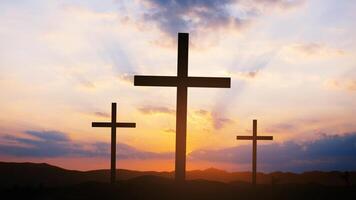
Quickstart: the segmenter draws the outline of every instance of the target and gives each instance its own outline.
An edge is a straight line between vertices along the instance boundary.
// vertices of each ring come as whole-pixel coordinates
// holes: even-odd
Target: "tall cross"
[[[112,103],[111,120],[111,122],[92,122],[92,127],[111,127],[111,174],[110,181],[113,185],[116,181],[116,128],[134,128],[136,127],[136,123],[118,122],[117,121],[117,107],[116,103]]]
[[[187,116],[187,91],[188,87],[203,87],[226,88],[230,88],[230,78],[214,77],[188,77],[188,57],[189,33],[178,33],[178,49],[177,76],[138,76],[138,75],[134,77],[134,86],[154,86],[173,87],[177,87],[176,126],[176,136],[175,171],[175,177],[176,181],[181,182],[185,181],[186,161],[186,138]]]
[[[239,140],[252,140],[253,142],[253,148],[252,155],[253,159],[252,166],[252,183],[255,187],[256,183],[257,167],[257,140],[273,140],[273,136],[257,136],[257,121],[255,118],[253,121],[253,136],[237,136],[236,139]]]

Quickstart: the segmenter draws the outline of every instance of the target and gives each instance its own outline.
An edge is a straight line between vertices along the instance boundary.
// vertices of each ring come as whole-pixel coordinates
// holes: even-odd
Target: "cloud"
[[[348,90],[351,91],[356,91],[356,80],[352,80],[354,81],[351,81],[347,87]]]
[[[235,61],[233,65],[238,66],[236,69],[232,68],[227,71],[226,70],[226,74],[239,81],[244,81],[245,83],[249,83],[253,81],[263,81],[267,76],[268,78],[269,74],[268,70],[264,70],[270,66],[273,65],[274,60],[278,57],[278,51],[280,50],[273,49],[269,49],[267,50],[262,50],[262,52],[255,53],[251,58],[251,54],[245,58]]]
[[[232,73],[233,78],[234,77],[237,77],[238,79],[245,80],[252,80],[256,78],[260,72],[259,70],[255,70],[253,71],[242,72],[238,72]]]
[[[326,121],[330,121],[330,119],[325,120],[314,118],[304,117],[306,118],[296,118],[288,120],[285,122],[275,123],[268,126],[264,129],[264,132],[275,133],[287,133],[293,131],[299,132],[299,134],[303,130],[308,130],[312,129],[313,130],[318,129],[321,127],[326,128],[324,122]]]
[[[49,142],[50,141],[69,141],[69,137],[65,134],[61,132],[55,131],[37,131],[29,130],[25,132],[27,134],[36,137],[37,139],[41,139],[41,140]]]
[[[0,151],[2,154],[23,157],[55,157],[72,154],[83,153],[85,152],[80,152],[80,148],[78,145],[71,143],[69,138],[63,133],[55,131],[26,131],[24,134],[33,138],[34,139],[28,138],[17,137],[9,135],[6,135],[1,139],[13,145],[1,144],[0,147]]]
[[[111,115],[105,112],[94,112],[94,115],[99,116],[97,117],[110,118],[111,116]]]
[[[172,0],[141,0],[146,10],[144,17],[145,20],[156,23],[161,30],[170,35],[175,37],[177,32],[194,32],[204,30],[213,30],[215,31],[221,28],[226,28],[231,27],[235,29],[240,29],[257,16],[259,16],[272,8],[278,8],[287,9],[301,4],[305,0],[251,0],[182,0],[178,1]]]
[[[163,130],[168,133],[175,133],[176,132],[175,129],[170,128],[168,129]]]
[[[166,153],[157,153],[153,152],[141,151],[133,147],[126,144],[121,143],[117,143],[117,158],[122,159],[151,159],[160,158],[162,159],[169,158],[169,159],[174,157],[173,153],[168,152]],[[105,157],[109,156],[110,144],[108,143],[95,143],[94,145],[95,149],[99,152],[103,152],[103,153],[98,155],[107,156]]]
[[[356,80],[346,79],[343,80],[343,79],[338,80],[334,79],[332,79],[327,81],[326,80],[325,85],[326,87],[332,89],[344,90],[352,92],[355,92],[356,90]]]
[[[337,55],[336,56],[345,54],[345,53],[342,49],[334,48],[324,45],[326,44],[312,43],[298,43],[300,44],[296,44],[292,45],[292,48],[296,51],[303,54],[305,56],[333,56]]]
[[[257,0],[253,1],[253,2],[261,4],[265,6],[271,6],[283,8],[289,8],[294,7],[300,5],[306,1],[303,0]]]
[[[138,109],[141,113],[150,115],[155,114],[175,114],[175,110],[165,107],[157,106],[146,106],[142,107],[138,108]]]
[[[206,120],[211,123],[213,128],[216,130],[222,129],[223,128],[227,125],[233,123],[233,120],[225,117],[222,117],[220,112],[210,112],[206,110],[202,109],[194,111],[194,114],[202,118],[208,119]]]
[[[208,115],[210,113],[206,110],[201,109],[194,112],[196,113],[196,114],[204,116],[204,115]]]
[[[285,142],[280,144],[276,143],[258,146],[258,164],[260,170],[269,171],[295,171],[297,172],[309,170],[356,170],[356,132],[341,135],[323,135],[319,140],[301,143],[297,143],[292,141]],[[252,145],[242,145],[240,146],[216,150],[198,150],[194,151],[189,154],[189,159],[194,160],[202,160],[216,162],[224,162],[238,164],[251,164],[251,155]]]
[[[323,48],[322,45],[314,43],[311,43],[307,44],[300,44],[295,46],[296,49],[306,54],[313,55],[311,54],[315,54],[317,53]]]
[[[221,129],[226,125],[233,122],[231,119],[227,118],[213,118],[213,124],[215,129]]]
[[[118,76],[119,80],[124,82],[126,83],[133,84],[134,82],[134,74],[137,74],[135,73],[123,73]]]
[[[249,78],[255,78],[258,73],[258,71],[251,71],[249,72],[245,75]]]
[[[296,130],[298,129],[298,125],[290,123],[277,123],[279,124],[274,124],[266,128],[265,131],[273,133],[277,133],[282,132],[293,130],[293,129]]]
[[[238,27],[243,24],[242,19],[235,17],[231,16],[226,8],[230,4],[234,2],[231,0],[222,0],[218,1],[212,0],[193,0],[172,1],[170,0],[144,0],[149,6],[149,11],[145,13],[144,17],[148,20],[157,23],[161,30],[171,35],[175,36],[177,32],[185,31],[189,32],[197,28],[219,27],[226,26],[230,25]]]
[[[1,138],[7,144],[0,144],[0,154],[21,157],[38,157],[42,158],[49,157],[77,156],[82,157],[108,157],[110,154],[110,143],[97,142],[95,143],[77,143],[73,141],[64,133],[56,131],[36,131],[31,130],[23,132],[25,135],[34,138],[14,137],[16,136],[6,135]],[[166,158],[172,158],[174,153],[157,153],[139,150],[126,144],[118,143],[117,146],[117,158],[122,159],[143,159]]]
[[[81,86],[82,86],[88,89],[94,89],[96,88],[95,84],[91,81],[81,76],[78,76],[76,77]]]

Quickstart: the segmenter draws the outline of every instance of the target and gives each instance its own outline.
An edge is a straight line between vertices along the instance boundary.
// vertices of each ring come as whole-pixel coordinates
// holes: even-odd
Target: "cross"
[[[92,127],[111,127],[111,173],[110,182],[113,184],[115,184],[116,180],[116,128],[120,127],[121,128],[134,128],[136,127],[136,123],[118,122],[116,120],[117,114],[117,107],[116,103],[112,103],[111,120],[111,122],[92,122]]]
[[[173,87],[177,87],[177,94],[176,117],[176,140],[175,163],[175,180],[178,182],[184,182],[185,178],[186,164],[186,138],[187,116],[187,91],[188,87],[203,87],[226,88],[230,88],[230,78],[216,77],[188,77],[188,57],[189,33],[178,33],[178,49],[177,76],[146,76],[136,75],[134,78],[134,86],[154,86]]]
[[[239,140],[252,140],[253,142],[253,150],[252,155],[253,159],[252,170],[252,183],[255,187],[256,183],[257,165],[257,140],[273,140],[273,136],[257,136],[257,121],[255,118],[253,121],[253,136],[237,136],[236,139]]]

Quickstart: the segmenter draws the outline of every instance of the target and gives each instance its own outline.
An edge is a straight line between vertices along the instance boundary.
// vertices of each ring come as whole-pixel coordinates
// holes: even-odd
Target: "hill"
[[[37,185],[60,186],[80,183],[88,181],[107,182],[109,179],[109,170],[101,170],[83,171],[69,170],[61,168],[44,163],[16,163],[0,162],[0,176],[2,180],[0,183],[0,187],[16,185]],[[314,172],[305,172],[300,174],[283,172],[263,173],[257,173],[258,184],[280,184],[295,183],[299,184],[316,183],[326,185],[338,185],[355,184],[356,180],[356,172],[349,172],[349,183],[346,182],[345,177],[345,173],[336,171],[328,172],[312,171]],[[204,170],[193,170],[187,172],[187,180],[203,179],[228,183],[231,182],[250,182],[251,172],[229,172],[222,170],[211,168]],[[137,171],[121,169],[117,169],[117,174],[118,180],[126,180],[146,175],[157,176],[167,178],[173,178],[174,172]]]
[[[106,182],[109,180],[109,170],[77,171],[64,169],[43,163],[38,164],[34,163],[12,163],[0,162],[0,192],[5,199],[125,199],[274,199],[356,199],[355,172],[349,173],[351,181],[347,185],[342,176],[344,172],[307,172],[300,174],[278,172],[267,174],[260,173],[258,178],[262,179],[255,189],[248,182],[251,173],[245,172],[234,172],[232,173],[212,168],[204,170],[196,170],[187,172],[188,181],[183,185],[177,185],[172,178],[173,172],[166,172],[118,170],[119,180],[114,186]]]
[[[88,181],[105,182],[109,181],[109,170],[101,170],[83,171],[69,170],[43,163],[18,163],[0,162],[0,173],[2,181],[0,183],[0,187],[16,185],[37,185],[60,186],[80,183]],[[316,183],[326,185],[342,186],[343,185],[356,183],[356,172],[349,172],[349,183],[346,182],[344,176],[344,172],[333,171],[329,172],[314,171],[312,172],[305,172],[300,174],[283,172],[263,173],[258,173],[257,178],[259,184],[282,184],[295,183],[299,184]],[[211,168],[204,170],[193,170],[187,172],[187,179],[190,180],[202,179],[227,183],[232,182],[244,182],[249,183],[251,178],[251,172],[229,172],[222,170]],[[149,175],[167,178],[173,178],[174,173],[172,172],[139,171],[120,169],[117,170],[118,180],[126,180],[142,176]]]

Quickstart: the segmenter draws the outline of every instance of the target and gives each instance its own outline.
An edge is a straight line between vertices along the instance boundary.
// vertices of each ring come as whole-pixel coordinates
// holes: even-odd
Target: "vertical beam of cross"
[[[112,103],[111,116],[111,122],[92,122],[92,127],[110,127],[111,129],[111,171],[110,182],[115,185],[116,179],[116,128],[134,128],[136,127],[136,123],[126,122],[117,122],[117,105],[116,103]]]
[[[178,33],[178,47],[177,76],[148,76],[136,75],[134,78],[134,86],[154,86],[173,87],[177,87],[176,124],[176,152],[175,157],[175,179],[177,182],[181,182],[185,181],[186,161],[186,140],[187,118],[187,91],[188,87],[202,87],[225,88],[230,88],[230,78],[216,77],[188,77],[188,57],[189,37],[189,33]]]
[[[236,136],[236,139],[239,140],[252,140],[253,144],[252,159],[252,183],[255,187],[256,183],[257,177],[257,140],[273,140],[273,136],[257,136],[257,121],[255,118],[253,121],[253,135],[251,136]]]
[[[185,86],[183,82],[179,82],[177,89],[177,94],[176,115],[176,119],[181,119],[176,121],[176,137],[176,149],[175,176],[182,181],[185,179],[186,163],[186,143],[187,113],[187,86]],[[177,63],[178,69],[177,68],[178,76],[184,78],[188,76],[188,53],[189,35],[180,35],[178,43],[178,59]]]
[[[252,179],[253,185],[256,185],[257,173],[257,120],[253,120],[253,149],[252,153],[253,153],[252,157],[253,157],[252,167],[253,175],[252,173],[253,178]]]
[[[117,120],[117,105],[116,103],[112,103],[111,114],[111,151],[111,183],[115,183],[116,181],[116,127],[114,124]]]

